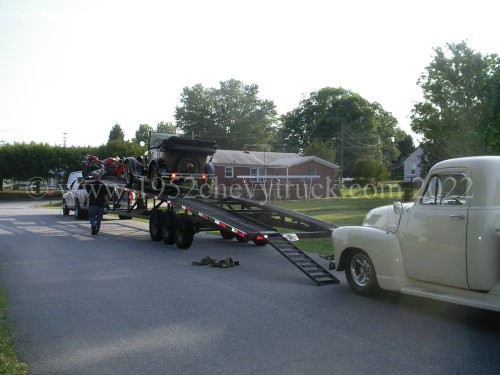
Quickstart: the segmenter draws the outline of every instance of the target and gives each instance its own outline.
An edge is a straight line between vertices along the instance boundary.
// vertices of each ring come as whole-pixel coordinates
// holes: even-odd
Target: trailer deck
[[[218,230],[225,239],[235,238],[241,242],[253,241],[257,246],[270,245],[318,285],[339,283],[338,279],[295,245],[293,241],[299,238],[329,236],[337,226],[302,214],[266,203],[242,198],[219,195],[214,192],[206,196],[196,189],[171,186],[161,192],[155,191],[141,183],[129,185],[122,181],[105,179],[101,182],[115,192],[110,210],[122,218],[129,217],[149,218],[150,237],[155,241],[163,241],[167,244],[176,244],[181,248],[188,248],[192,243],[194,234],[201,231],[211,231]],[[129,193],[133,193],[139,198],[123,207],[118,204]],[[294,233],[279,233],[290,230]]]

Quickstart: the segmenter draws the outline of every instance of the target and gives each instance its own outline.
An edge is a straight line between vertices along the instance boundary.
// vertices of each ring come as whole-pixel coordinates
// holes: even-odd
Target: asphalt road
[[[408,296],[386,293],[372,299],[356,296],[349,289],[342,274],[338,276],[343,283],[318,287],[269,246],[261,247],[229,241],[211,235],[197,235],[191,249],[183,250],[149,240],[146,223],[106,218],[98,236],[91,236],[88,223],[62,214],[59,210],[30,208],[33,202],[21,203],[0,203],[0,282],[8,297],[7,317],[11,320],[20,359],[28,363],[32,374],[360,374],[498,374],[500,370],[500,314]],[[242,264],[238,267],[224,269],[194,266],[190,263],[206,256],[221,258],[230,256]]]

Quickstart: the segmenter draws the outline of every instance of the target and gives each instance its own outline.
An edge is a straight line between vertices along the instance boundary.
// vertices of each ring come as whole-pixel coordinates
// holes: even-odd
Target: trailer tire
[[[175,243],[174,230],[175,215],[174,212],[170,211],[165,211],[162,218],[162,234],[163,242],[167,245],[172,245]]]
[[[236,235],[232,232],[224,229],[220,229],[220,233],[221,235],[224,240],[232,240],[235,236]]]
[[[249,240],[247,237],[237,236],[236,237],[237,241],[242,243],[246,243],[250,241]]]
[[[267,243],[267,241],[265,240],[253,240],[254,244],[257,246],[265,246]]]
[[[175,216],[174,225],[175,231],[174,236],[176,245],[182,249],[186,249],[190,247],[193,241],[194,235],[194,226],[192,221],[188,214],[179,214]]]
[[[161,241],[162,239],[161,217],[161,213],[157,210],[155,210],[151,213],[149,221],[149,228],[150,236],[153,241]]]

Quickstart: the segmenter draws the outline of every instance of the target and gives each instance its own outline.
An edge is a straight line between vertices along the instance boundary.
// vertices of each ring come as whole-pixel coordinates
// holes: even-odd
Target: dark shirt
[[[106,203],[107,195],[107,190],[105,185],[100,181],[96,180],[91,183],[86,184],[86,190],[88,194],[89,200],[89,206],[105,207]]]

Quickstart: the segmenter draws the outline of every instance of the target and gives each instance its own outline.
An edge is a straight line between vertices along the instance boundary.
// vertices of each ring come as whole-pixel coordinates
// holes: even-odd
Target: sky
[[[301,99],[324,87],[341,87],[357,93],[369,101],[379,103],[398,120],[400,129],[410,132],[410,116],[414,103],[422,99],[417,81],[434,56],[433,48],[463,41],[482,54],[500,53],[498,22],[500,1],[430,0],[409,1],[373,0],[251,0],[140,0],[0,0],[0,143],[32,142],[71,146],[100,145],[107,142],[111,128],[118,123],[125,132],[125,139],[132,139],[141,123],[156,127],[157,122],[174,122],[175,107],[179,105],[183,88],[201,84],[205,87],[219,87],[219,82],[233,79],[260,86],[259,98],[273,101],[279,114],[284,114],[299,106]]]

